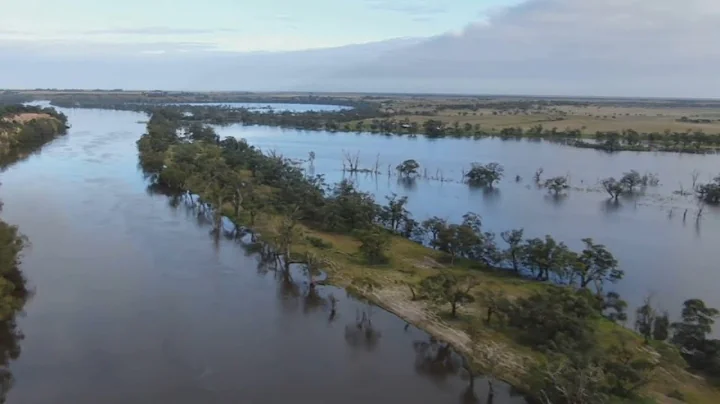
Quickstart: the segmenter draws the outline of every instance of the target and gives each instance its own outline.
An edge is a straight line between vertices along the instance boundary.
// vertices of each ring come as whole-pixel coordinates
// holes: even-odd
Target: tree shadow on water
[[[610,198],[602,202],[600,206],[602,212],[609,215],[614,214],[620,211],[624,208],[623,204],[617,199]]]
[[[568,195],[564,193],[556,194],[552,193],[554,194],[547,194],[543,196],[544,201],[551,205],[555,207],[562,207],[568,199]]]
[[[413,191],[417,189],[417,181],[415,177],[400,176],[397,181],[397,185],[407,191]]]
[[[345,339],[348,344],[356,348],[362,348],[371,351],[377,346],[382,336],[381,332],[374,328],[371,317],[371,308],[369,307],[356,314],[355,322],[345,325]]]

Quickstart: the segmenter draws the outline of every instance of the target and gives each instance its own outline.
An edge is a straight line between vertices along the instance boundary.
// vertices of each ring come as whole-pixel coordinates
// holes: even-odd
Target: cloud
[[[478,93],[529,93],[627,95],[671,95],[686,96],[697,94],[716,96],[720,93],[720,82],[715,71],[720,59],[720,48],[713,43],[720,37],[720,3],[716,0],[684,0],[681,9],[675,0],[530,0],[522,4],[495,13],[485,21],[471,24],[458,33],[439,36],[422,43],[338,73],[338,82],[357,76],[365,86],[377,88],[376,82],[394,86],[397,91],[413,88]]]

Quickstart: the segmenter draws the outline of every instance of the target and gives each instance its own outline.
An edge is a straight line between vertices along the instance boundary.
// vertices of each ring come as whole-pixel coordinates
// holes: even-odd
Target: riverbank
[[[0,107],[0,160],[3,166],[11,164],[38,150],[45,144],[62,135],[67,133],[68,126],[66,117],[51,108],[41,108],[32,106],[16,105]]]
[[[329,274],[331,282],[378,304],[455,346],[458,350],[479,363],[487,373],[525,390],[534,389],[527,377],[546,375],[536,369],[543,364],[568,361],[564,356],[523,343],[520,330],[502,321],[483,321],[499,308],[490,296],[494,294],[510,304],[539,296],[568,295],[579,303],[588,304],[580,290],[576,295],[568,289],[526,279],[504,271],[499,271],[477,261],[450,258],[447,253],[432,249],[380,229],[376,224],[374,201],[355,191],[348,183],[338,185],[324,194],[321,187],[280,157],[265,155],[244,143],[231,138],[220,141],[212,131],[201,127],[191,127],[186,138],[179,138],[180,123],[174,117],[153,116],[148,126],[148,133],[138,141],[141,165],[154,180],[175,190],[181,195],[191,192],[200,196],[199,209],[209,205],[223,207],[212,212],[216,232],[220,233],[223,214],[239,225],[244,223],[264,243],[259,246],[279,271],[286,271],[291,262],[303,263],[310,274],[321,265]],[[682,384],[681,392],[688,402],[715,402],[719,394],[710,384],[687,373],[677,349],[662,341],[644,345],[641,337],[595,312],[586,317],[578,318],[590,334],[584,336],[616,366],[628,366],[641,392],[662,402]],[[449,283],[451,278],[465,278],[471,286],[455,316],[449,315],[448,304],[429,299],[422,290],[429,279],[442,275]],[[654,363],[652,375],[631,367],[637,363]],[[561,311],[543,314],[547,316],[574,316]],[[617,357],[618,352],[625,352],[630,358]],[[580,375],[589,369],[577,368]]]

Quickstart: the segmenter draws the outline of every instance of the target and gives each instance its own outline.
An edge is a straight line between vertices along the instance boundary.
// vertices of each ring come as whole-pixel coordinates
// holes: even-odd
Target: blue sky
[[[64,0],[24,0],[7,2],[0,17],[0,40],[44,42],[57,41],[100,43],[155,43],[159,42],[198,43],[234,51],[259,51],[294,50],[369,42],[401,37],[427,37],[461,29],[470,23],[483,20],[491,11],[519,2],[519,0],[251,0]]]

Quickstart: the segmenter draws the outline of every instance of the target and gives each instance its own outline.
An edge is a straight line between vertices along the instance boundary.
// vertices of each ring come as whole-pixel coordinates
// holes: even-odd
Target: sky
[[[124,0],[120,1],[98,0],[32,0],[14,1],[6,0],[0,15],[0,39],[33,42],[123,43],[128,44],[165,42],[183,44],[190,42],[204,44],[208,47],[231,51],[281,51],[328,47],[371,42],[404,37],[427,37],[461,29],[471,21],[482,19],[494,9],[512,4],[515,0],[206,0]]]
[[[720,45],[720,0],[301,0],[63,0],[0,1],[0,88],[103,88],[193,90],[407,92],[437,93],[720,98]]]

